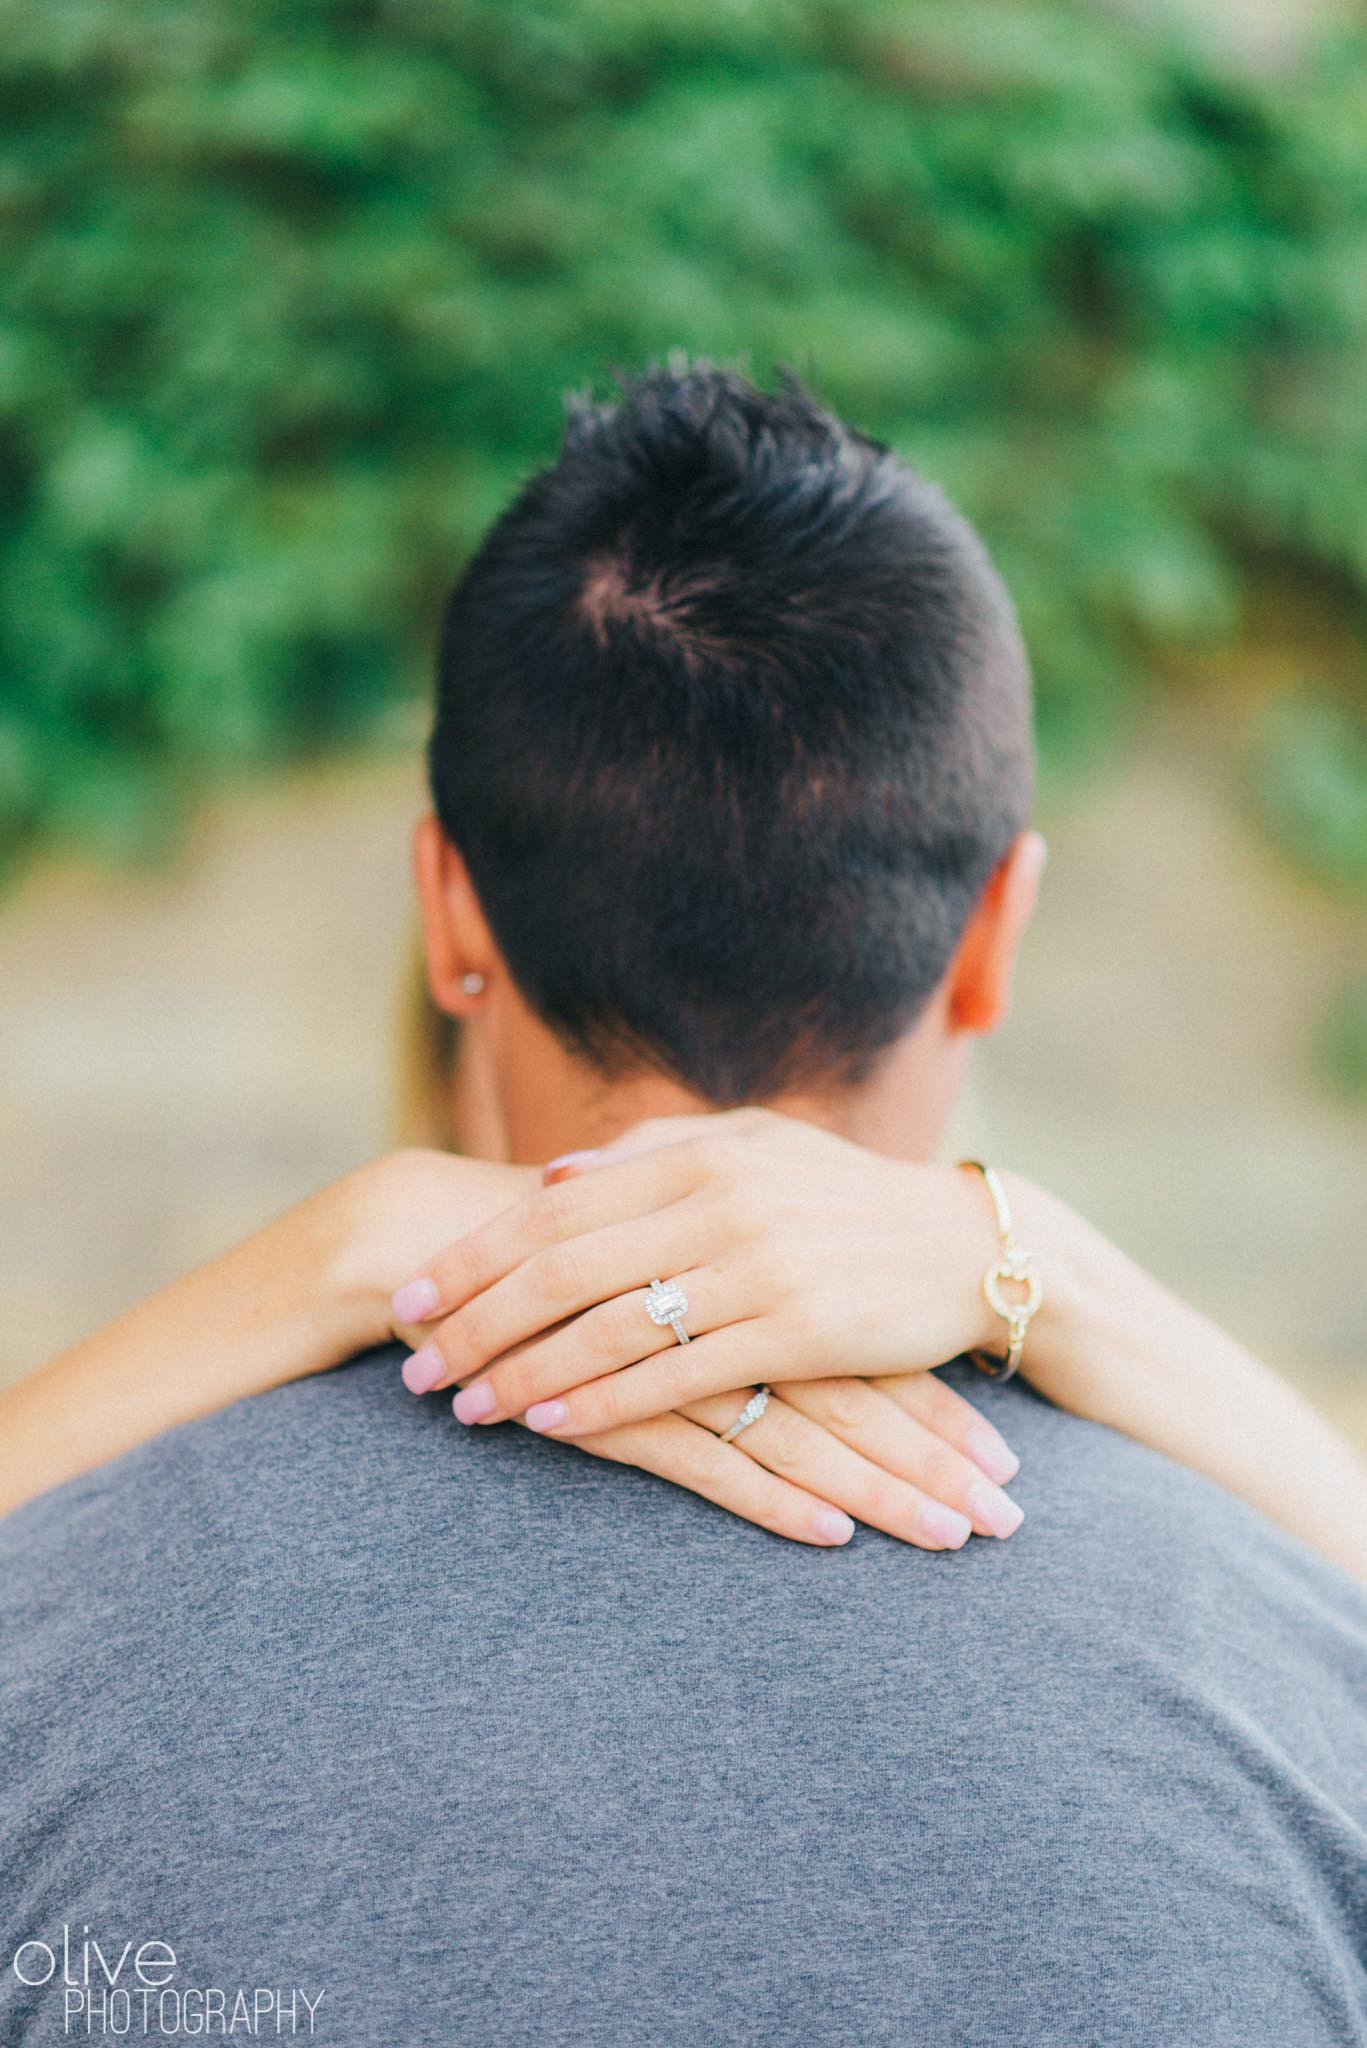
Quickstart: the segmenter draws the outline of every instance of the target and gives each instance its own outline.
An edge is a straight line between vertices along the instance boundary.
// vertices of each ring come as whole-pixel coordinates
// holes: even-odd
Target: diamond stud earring
[[[475,970],[462,975],[460,984],[463,992],[472,996],[477,995],[482,992],[485,986],[485,976]]]

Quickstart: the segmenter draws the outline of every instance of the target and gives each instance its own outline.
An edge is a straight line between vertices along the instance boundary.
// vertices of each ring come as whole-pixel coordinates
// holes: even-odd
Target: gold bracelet
[[[960,1167],[977,1171],[983,1179],[993,1202],[1000,1241],[1000,1255],[983,1277],[982,1291],[990,1307],[1007,1323],[1008,1345],[1004,1356],[973,1350],[968,1355],[979,1368],[1001,1382],[1013,1377],[1020,1363],[1027,1329],[1043,1298],[1043,1287],[1031,1263],[1031,1254],[1016,1244],[1010,1211],[1002,1183],[993,1168],[977,1160],[967,1159],[958,1162]],[[1000,1288],[1005,1280],[1025,1286],[1025,1300],[1013,1303],[1004,1298]]]

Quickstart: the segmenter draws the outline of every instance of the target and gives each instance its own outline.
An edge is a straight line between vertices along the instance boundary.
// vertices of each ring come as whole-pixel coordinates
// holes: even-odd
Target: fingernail
[[[485,1382],[479,1382],[457,1393],[452,1404],[454,1414],[458,1420],[467,1425],[473,1424],[492,1413],[497,1405],[497,1399],[493,1389]]]
[[[820,1542],[832,1545],[844,1544],[850,1540],[855,1532],[855,1524],[849,1516],[834,1508],[822,1508],[814,1512],[811,1521],[812,1532]]]
[[[991,1535],[1001,1538],[1009,1537],[1020,1525],[1024,1518],[1024,1512],[1016,1503],[994,1486],[979,1482],[968,1489],[965,1499],[975,1522]]]
[[[600,1158],[600,1150],[591,1148],[567,1152],[552,1159],[544,1165],[542,1171],[543,1183],[579,1168],[590,1166]]]
[[[972,1525],[967,1517],[945,1506],[931,1503],[921,1509],[918,1516],[918,1524],[921,1532],[929,1542],[948,1548],[958,1549],[967,1541],[972,1532]]]
[[[551,1400],[534,1404],[527,1409],[524,1420],[532,1430],[544,1432],[562,1425],[568,1418],[569,1411],[565,1402],[560,1400]]]
[[[391,1296],[391,1306],[396,1320],[403,1323],[419,1323],[435,1310],[439,1302],[439,1294],[435,1283],[426,1278],[418,1278],[404,1284]]]
[[[405,1361],[402,1368],[402,1379],[408,1390],[416,1395],[424,1394],[433,1388],[445,1370],[445,1360],[435,1345],[427,1344],[413,1352]]]
[[[979,1428],[970,1432],[964,1441],[967,1454],[989,1478],[999,1484],[1007,1484],[1020,1469],[1020,1459],[996,1432],[986,1428]]]

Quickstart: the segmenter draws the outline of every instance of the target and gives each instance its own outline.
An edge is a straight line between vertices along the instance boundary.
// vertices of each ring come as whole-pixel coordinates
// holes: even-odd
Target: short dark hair
[[[1028,666],[1009,597],[978,536],[942,493],[889,449],[834,417],[787,368],[769,393],[736,370],[674,355],[637,375],[617,374],[613,401],[571,396],[559,459],[528,483],[486,536],[449,598],[442,634],[429,774],[440,823],[464,856],[488,921],[521,993],[563,1042],[609,1073],[653,1066],[720,1106],[767,1099],[791,1087],[857,1081],[915,1018],[944,972],[975,901],[1030,810],[1032,779]]]

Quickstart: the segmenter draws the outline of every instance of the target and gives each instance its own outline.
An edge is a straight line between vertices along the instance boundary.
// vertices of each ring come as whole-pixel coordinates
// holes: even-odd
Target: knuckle
[[[849,1314],[815,1296],[809,1281],[803,1280],[788,1305],[796,1308],[798,1315],[797,1325],[804,1349],[811,1358],[821,1360],[829,1370],[850,1354]],[[861,1382],[867,1411],[867,1397],[874,1390],[868,1382]]]
[[[547,1380],[541,1389],[547,1398],[554,1392],[572,1395],[575,1442],[586,1435],[638,1425],[640,1419],[626,1411],[615,1374],[581,1352],[570,1370],[561,1369],[564,1363],[562,1356],[554,1376],[554,1389]]]
[[[569,1231],[578,1208],[578,1183],[570,1180],[555,1183],[539,1191],[531,1200],[528,1211],[528,1221],[533,1239],[544,1245],[555,1244]]]
[[[458,1371],[469,1371],[474,1363],[484,1364],[491,1355],[487,1315],[476,1305],[464,1310],[450,1319],[438,1334],[437,1341],[450,1367]]]
[[[602,1305],[595,1315],[593,1332],[594,1348],[601,1355],[615,1359],[639,1357],[648,1349],[650,1336],[655,1328],[648,1322],[640,1295],[620,1295]]]
[[[537,1398],[537,1392],[526,1370],[513,1360],[497,1366],[485,1376],[487,1382],[495,1391],[500,1410],[507,1415],[518,1416]]]
[[[445,1300],[459,1299],[472,1289],[477,1281],[477,1254],[473,1244],[457,1243],[447,1248],[428,1268],[428,1272]]]
[[[858,1517],[887,1530],[909,1527],[912,1523],[913,1502],[895,1482],[872,1476],[860,1487],[858,1508],[852,1510]]]
[[[864,1389],[854,1380],[831,1381],[823,1386],[820,1397],[820,1411],[823,1422],[838,1432],[849,1434],[855,1433],[867,1418],[867,1404]]]
[[[771,1400],[758,1427],[763,1427],[763,1462],[770,1468],[788,1476],[794,1475],[807,1463],[806,1438],[799,1417],[784,1405]]]
[[[693,1490],[698,1490],[715,1477],[707,1446],[702,1440],[695,1442],[691,1434],[687,1438],[681,1437],[669,1447],[669,1466],[671,1473],[681,1483]],[[698,1432],[700,1439],[706,1434]]]
[[[580,1398],[584,1413],[584,1428],[591,1433],[610,1431],[623,1426],[622,1403],[619,1392],[609,1379]]]
[[[539,1298],[555,1307],[575,1304],[581,1297],[584,1282],[583,1253],[573,1244],[557,1243],[537,1256],[536,1286]]]
[[[658,1357],[650,1370],[663,1399],[671,1408],[696,1393],[696,1375],[686,1348],[675,1343]]]
[[[929,1372],[898,1376],[897,1395],[901,1407],[928,1428],[942,1434],[950,1427],[962,1423],[972,1415],[967,1403]]]

